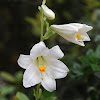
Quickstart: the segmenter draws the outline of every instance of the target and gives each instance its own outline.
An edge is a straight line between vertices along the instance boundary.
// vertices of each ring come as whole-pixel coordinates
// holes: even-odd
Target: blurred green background
[[[56,34],[52,36],[49,40],[45,41],[44,41],[49,48],[58,44],[64,53],[65,55],[61,60],[67,65],[70,70],[70,71],[67,77],[63,79],[57,80],[57,90],[52,93],[50,93],[44,90],[42,96],[39,100],[100,100],[100,0],[47,0],[47,6],[53,10],[56,14],[56,19],[53,21],[49,21],[50,24],[63,24],[77,22],[82,23],[93,26],[93,30],[89,32],[88,33],[91,39],[91,41],[89,42],[85,42],[86,46],[85,47],[81,47],[75,44],[73,44],[63,39],[63,38]],[[0,100],[34,100],[33,93],[33,87],[31,88],[25,89],[22,85],[22,77],[24,70],[18,66],[17,61],[18,58],[20,54],[29,54],[29,52],[33,45],[39,42],[40,40],[40,14],[38,10],[38,6],[40,6],[42,1],[43,0],[0,0]],[[23,95],[24,92],[27,96]],[[21,97],[19,96],[22,95]]]

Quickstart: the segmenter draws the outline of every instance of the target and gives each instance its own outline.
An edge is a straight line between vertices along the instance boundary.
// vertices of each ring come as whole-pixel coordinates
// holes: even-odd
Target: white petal
[[[20,67],[24,68],[25,69],[32,63],[30,57],[30,55],[22,55],[22,53],[19,57],[18,61],[17,61]]]
[[[52,66],[48,65],[47,66],[45,74],[46,72],[48,76],[54,79],[58,79],[63,78],[67,76],[67,72],[60,72],[59,69],[53,69]]]
[[[78,29],[82,29],[86,32],[90,31],[93,27],[91,26],[86,25],[86,24],[74,23],[69,23],[72,25],[78,28]]]
[[[63,24],[65,25],[51,25],[51,29],[52,29],[57,33],[60,35],[60,34],[65,35],[71,36],[76,35],[74,34],[78,32],[78,29],[72,25],[68,24]]]
[[[48,75],[45,74],[47,73],[43,73],[43,79],[41,83],[44,88],[48,91],[51,92],[55,90],[56,90],[56,81],[48,76]]]
[[[70,23],[70,25],[72,25],[78,29],[78,30],[83,28],[83,24],[77,23]]]
[[[84,28],[85,32],[87,32],[93,29],[93,28],[94,27],[85,25]]]
[[[84,42],[82,41],[77,41],[76,36],[73,37],[65,35],[61,34],[63,35],[60,34],[61,36],[70,42],[77,44],[81,46],[85,46]]]
[[[69,72],[69,70],[65,64],[59,60],[54,59],[50,60],[48,58],[47,63],[48,61],[46,71],[45,73],[47,73],[47,75],[54,79],[57,79],[66,77],[68,72]]]
[[[49,50],[48,54],[49,52],[48,56],[56,59],[62,58],[64,55],[64,54],[61,50],[59,46],[58,45],[53,47]]]
[[[26,70],[23,77],[23,86],[26,88],[33,86],[41,82],[41,74],[37,65],[35,64],[31,65],[26,69]]]
[[[38,42],[40,43],[35,44],[32,48],[30,52],[30,54],[33,60],[37,58],[39,56],[46,56],[48,52],[48,48],[45,46],[44,42]]]
[[[77,41],[76,37],[71,37],[66,36],[62,37],[69,41],[73,43],[77,44],[81,46],[85,46],[84,42],[82,41]]]
[[[84,30],[80,29],[78,33],[80,34],[83,39],[83,41],[90,41],[90,37],[88,35]]]

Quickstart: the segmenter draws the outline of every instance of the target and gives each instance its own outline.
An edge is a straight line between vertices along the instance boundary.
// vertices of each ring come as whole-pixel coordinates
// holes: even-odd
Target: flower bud
[[[54,31],[64,38],[70,42],[77,44],[81,46],[85,46],[84,41],[90,41],[90,38],[87,33],[89,31],[94,27],[90,26],[89,26],[85,24],[75,23],[69,23],[71,24],[57,25],[52,25],[50,26],[53,31]]]
[[[41,6],[44,14],[49,20],[53,20],[55,17],[55,13],[45,5],[43,5]]]

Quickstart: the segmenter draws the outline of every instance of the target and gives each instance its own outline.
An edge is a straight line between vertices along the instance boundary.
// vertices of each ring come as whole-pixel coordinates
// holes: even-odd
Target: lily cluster
[[[90,26],[89,26],[85,24],[75,23],[68,23],[70,24],[56,25],[51,25],[51,27],[50,27],[53,31],[57,33],[65,39],[69,41],[70,42],[77,44],[81,46],[85,46],[84,41],[90,41],[90,39],[87,33],[89,31],[94,27]],[[45,5],[40,6],[42,7],[43,11],[44,14],[47,19],[52,20],[56,17],[55,16],[54,12]]]
[[[33,86],[35,86],[37,84],[41,83],[42,86],[48,91],[53,92],[51,91],[56,90],[56,83],[55,79],[58,79],[66,77],[69,71],[69,70],[65,64],[58,59],[62,58],[64,55],[64,53],[63,53],[58,45],[51,48],[52,49],[47,48],[44,42],[42,41],[33,46],[30,52],[30,55],[25,55],[21,54],[18,60],[18,62],[19,66],[26,70],[23,76],[23,86],[26,88]],[[68,23],[70,24],[56,25],[52,25],[48,28],[57,33],[65,39],[69,41],[70,42],[77,44],[81,46],[85,46],[84,41],[90,41],[90,39],[87,33],[89,31],[92,29],[92,26],[89,26],[85,24],[75,23]],[[41,6],[41,8],[43,16],[45,16],[46,19],[53,20],[55,17],[55,13],[45,5],[45,3],[44,2]],[[46,34],[47,35],[48,31]]]

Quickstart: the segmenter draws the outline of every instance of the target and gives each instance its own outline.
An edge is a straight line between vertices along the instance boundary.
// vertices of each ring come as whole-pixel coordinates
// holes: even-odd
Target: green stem
[[[42,3],[43,6],[46,2],[46,0],[43,0]]]
[[[39,92],[40,84],[37,85],[36,96],[36,100],[39,100]]]
[[[43,16],[43,12],[42,10],[41,19],[41,37],[40,41],[43,41],[43,31],[44,23]]]

